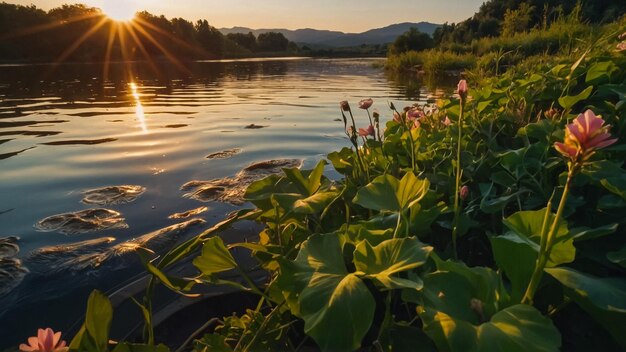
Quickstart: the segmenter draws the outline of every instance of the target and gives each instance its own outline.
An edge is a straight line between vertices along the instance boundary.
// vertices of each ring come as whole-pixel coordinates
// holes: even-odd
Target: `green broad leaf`
[[[608,82],[611,76],[614,72],[618,70],[617,66],[611,61],[595,62],[588,70],[586,75],[585,82],[589,84],[595,85]]]
[[[601,237],[615,233],[617,231],[619,224],[617,223],[613,223],[596,228],[580,227],[574,228],[570,230],[568,236],[574,239],[574,241],[582,241],[595,239]]]
[[[283,291],[288,303],[305,322],[304,331],[325,351],[333,351],[354,350],[360,347],[361,341],[371,326],[374,315],[375,301],[364,282],[354,273],[348,273],[345,265],[342,247],[338,236],[333,234],[326,235],[314,235],[304,242],[295,261],[282,261],[278,284]]]
[[[430,184],[428,180],[419,179],[411,172],[407,172],[400,181],[391,175],[383,175],[376,178],[370,183],[358,191],[353,202],[362,206],[368,209],[383,211],[383,210],[399,212],[407,209],[418,202],[427,194]]]
[[[284,168],[283,171],[288,179],[293,183],[300,194],[305,195],[309,195],[308,186],[308,182],[303,175],[299,168]]]
[[[249,185],[245,192],[244,199],[252,202],[266,200],[270,198],[272,194],[278,193],[282,193],[286,190],[281,187],[281,182],[282,178],[278,175],[274,174],[266,177],[260,180],[254,182]]]
[[[386,240],[375,246],[370,245],[369,241],[363,241],[358,244],[354,252],[354,263],[357,271],[363,272],[366,276],[374,279],[386,289],[409,288],[420,290],[424,284],[420,279],[414,280],[410,280],[397,277],[395,274],[422,266],[426,261],[433,248],[425,245],[412,236],[411,238],[395,239]]]
[[[602,179],[600,182],[607,190],[619,196],[626,201],[626,177],[610,177],[612,178]]]
[[[97,290],[94,290],[89,297],[88,302],[84,326],[85,326],[86,333],[91,339],[95,348],[95,351],[108,351],[109,334],[113,313],[113,309],[108,297]]]
[[[320,213],[340,195],[340,192],[336,190],[330,191],[321,191],[314,194],[308,197],[303,199],[299,199],[294,203],[293,208],[294,212],[300,214],[311,214]]]
[[[499,268],[504,271],[511,284],[511,302],[520,302],[530,281],[537,260],[539,245],[527,238],[512,232],[501,236],[492,237],[491,241],[494,258]]]
[[[442,261],[432,252],[431,257],[435,262],[438,270],[424,276],[424,289],[418,294],[407,289],[403,291],[403,300],[423,305],[427,309],[443,312],[455,318],[471,322],[476,324],[490,317],[497,312],[500,306],[504,306],[508,300],[508,296],[502,285],[502,281],[496,272],[486,267],[469,267],[460,262]],[[481,307],[472,307],[477,305]]]
[[[284,168],[283,171],[287,177],[294,185],[300,194],[307,196],[313,195],[320,187],[322,183],[322,179],[324,168],[327,163],[325,160],[320,160],[313,170],[306,170],[302,171],[297,168]]]
[[[155,346],[146,345],[142,344],[138,344],[120,343],[113,350],[113,352],[170,352],[170,349],[166,346],[162,344]]]
[[[97,290],[93,290],[88,299],[85,321],[78,332],[68,346],[71,351],[86,351],[103,352],[108,351],[109,335],[113,312],[112,306],[107,296]]]
[[[206,240],[203,246],[201,255],[197,257],[193,260],[193,265],[197,267],[203,274],[208,276],[233,269],[237,267],[237,264],[230,252],[228,250],[223,241],[220,237],[216,236]]]
[[[626,246],[620,249],[620,250],[612,252],[607,253],[607,259],[613,263],[617,264],[624,268],[626,268]]]
[[[488,101],[479,102],[477,105],[476,110],[477,108],[477,113],[481,113],[493,102],[492,100],[488,100]]]
[[[545,119],[534,123],[530,123],[523,127],[518,130],[517,136],[525,136],[541,141],[549,142],[549,136],[555,131],[555,127],[552,121]]]
[[[361,346],[361,341],[371,325],[374,315],[375,301],[363,281],[354,274],[337,275],[315,272],[312,277],[308,287],[300,295],[301,314],[305,322],[304,332],[312,337],[323,351],[355,350]]]
[[[621,166],[624,162],[613,162],[606,160],[591,162],[585,165],[582,171],[583,173],[599,183],[609,191],[619,196],[626,201],[626,170],[622,169]]]
[[[149,273],[153,274],[156,277],[168,288],[173,291],[181,295],[192,298],[200,296],[197,294],[192,294],[186,292],[190,291],[197,282],[197,281],[193,279],[178,278],[166,274],[151,263],[148,262],[143,264]]]
[[[623,326],[626,326],[626,281],[622,278],[599,278],[573,270],[569,268],[550,268],[544,270],[557,280],[564,286],[566,295],[576,302],[580,307],[586,311],[607,330],[622,347],[626,349],[626,337]]]
[[[355,158],[355,153],[351,149],[343,147],[340,152],[333,152],[327,155],[328,160],[330,160],[332,164],[336,171],[343,175],[347,175],[351,174],[354,168]]]
[[[424,331],[435,343],[439,351],[468,351],[472,352],[505,351],[509,352],[544,351],[559,351],[561,344],[561,337],[551,320],[543,316],[538,310],[531,306],[519,304],[507,308],[494,314],[490,320],[478,325],[455,318],[443,312],[428,310],[421,310],[420,316],[424,322]]]
[[[588,98],[591,94],[593,90],[593,86],[589,86],[579,94],[571,96],[565,96],[558,99],[559,104],[566,110],[568,110],[572,108],[575,104]]]
[[[514,214],[503,220],[504,225],[509,229],[518,235],[529,239],[537,244],[541,243],[541,234],[546,213],[546,208],[535,211],[521,211]],[[573,239],[568,236],[567,222],[560,218],[558,223],[555,238],[550,256],[548,260],[547,267],[553,267],[562,264],[572,262],[575,258],[576,250],[573,244]],[[550,212],[547,218],[547,228],[549,229],[554,220],[555,215]]]

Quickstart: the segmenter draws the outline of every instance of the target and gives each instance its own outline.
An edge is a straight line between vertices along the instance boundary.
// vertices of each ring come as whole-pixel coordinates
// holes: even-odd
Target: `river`
[[[240,202],[227,199],[203,201],[184,196],[194,190],[181,191],[181,186],[190,181],[233,177],[250,164],[271,160],[297,160],[304,168],[312,166],[328,153],[349,145],[340,119],[339,100],[350,100],[360,128],[367,126],[367,114],[356,108],[359,99],[372,98],[384,121],[390,118],[389,101],[400,107],[417,102],[424,103],[444,94],[445,90],[428,89],[412,78],[398,81],[373,66],[374,59],[290,59],[242,60],[191,63],[184,68],[163,64],[155,68],[145,63],[116,63],[108,66],[105,73],[103,64],[0,65],[0,238],[17,237],[5,241],[5,250],[0,250],[0,286],[0,349],[23,340],[35,333],[37,327],[52,327],[56,330],[71,331],[80,321],[88,294],[94,287],[109,293],[143,272],[135,254],[117,253],[96,257],[124,245],[162,228],[196,218],[204,220],[180,231],[168,231],[166,241],[148,238],[151,249],[161,251],[213,225],[231,211],[241,208]],[[199,214],[183,219],[170,219],[170,215],[196,209]],[[134,185],[129,189],[113,188],[104,193],[103,187]],[[92,214],[83,212],[90,209],[107,209]],[[48,218],[60,214],[66,217]]]

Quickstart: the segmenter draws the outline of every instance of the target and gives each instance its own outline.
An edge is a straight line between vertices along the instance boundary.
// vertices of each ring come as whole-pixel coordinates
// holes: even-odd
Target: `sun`
[[[130,0],[103,0],[100,6],[104,14],[108,17],[115,21],[122,22],[126,22],[130,21],[134,19],[137,11],[138,10],[134,1]]]

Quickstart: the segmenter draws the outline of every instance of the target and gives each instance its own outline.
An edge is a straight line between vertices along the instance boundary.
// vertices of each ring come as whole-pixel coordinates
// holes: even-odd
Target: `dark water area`
[[[392,116],[386,104],[391,100],[399,107],[417,102],[424,103],[446,94],[446,90],[424,88],[415,77],[390,78],[381,70],[374,68],[372,59],[272,59],[217,62],[195,62],[184,68],[160,63],[157,70],[147,63],[111,64],[106,70],[102,64],[21,65],[0,66],[0,349],[12,346],[33,335],[40,326],[71,332],[79,326],[89,292],[95,288],[110,293],[144,274],[134,249],[141,245],[159,253],[219,222],[227,213],[242,208],[237,186],[285,166],[311,167],[328,153],[349,145],[343,131],[338,102],[349,99],[355,111],[359,99],[372,97],[385,122]],[[359,110],[356,115],[360,127],[366,127],[367,115]],[[328,167],[328,175],[337,177]]]

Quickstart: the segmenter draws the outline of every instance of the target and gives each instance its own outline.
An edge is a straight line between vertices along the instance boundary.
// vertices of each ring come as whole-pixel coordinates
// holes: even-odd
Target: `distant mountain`
[[[392,42],[399,36],[413,27],[417,28],[421,32],[431,35],[440,25],[427,22],[411,23],[405,23],[395,24],[381,28],[374,29],[359,33],[347,33],[336,31],[310,29],[310,28],[294,30],[282,29],[253,29],[245,27],[221,28],[220,30],[223,34],[236,33],[246,33],[251,32],[257,37],[260,33],[273,32],[278,32],[283,34],[288,39],[299,44],[309,44],[318,46],[341,47],[358,46],[364,44],[384,44]]]

